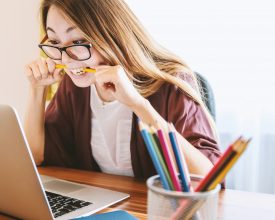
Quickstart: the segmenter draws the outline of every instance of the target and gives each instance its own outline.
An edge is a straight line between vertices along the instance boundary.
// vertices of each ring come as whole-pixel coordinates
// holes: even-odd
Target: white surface
[[[107,102],[103,103],[103,102],[98,95],[96,88],[93,84],[91,87],[91,98],[92,120],[92,134],[91,143],[93,156],[103,172],[113,174],[119,175],[134,176],[132,167],[130,149],[130,145],[132,122],[132,117],[133,113],[131,109],[121,103],[117,101]]]
[[[39,31],[38,21],[39,19],[38,12],[39,0],[26,0],[28,1],[15,0],[11,1],[1,1],[0,14],[0,28],[1,26],[0,35],[0,67],[1,65],[0,74],[0,103],[13,105],[19,112],[20,117],[23,117],[27,95],[28,87],[28,83],[24,75],[24,65],[35,59],[38,55]]]
[[[130,5],[155,39],[169,49],[183,58],[193,70],[197,71],[206,77],[212,85],[215,94],[217,111],[217,121],[221,139],[221,144],[223,151],[233,139],[242,134],[253,139],[246,153],[228,177],[227,182],[227,187],[244,190],[275,193],[275,177],[273,169],[275,162],[274,158],[275,154],[275,101],[274,97],[275,91],[275,3],[271,0],[238,0],[224,1],[214,0],[204,1],[154,0],[146,1],[126,0]]]

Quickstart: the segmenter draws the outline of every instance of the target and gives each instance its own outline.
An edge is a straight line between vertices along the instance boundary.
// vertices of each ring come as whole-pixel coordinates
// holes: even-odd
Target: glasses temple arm
[[[47,33],[41,41],[40,44],[43,44],[48,38]]]

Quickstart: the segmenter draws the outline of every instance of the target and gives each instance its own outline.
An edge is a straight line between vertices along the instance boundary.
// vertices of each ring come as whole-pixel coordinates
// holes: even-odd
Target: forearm
[[[201,175],[203,175],[203,176],[207,174],[213,166],[213,165],[209,159],[196,148],[187,141],[182,135],[177,132],[177,136],[180,146],[182,146],[183,151],[185,156],[186,162],[189,168],[190,173]]]
[[[30,88],[29,93],[29,94],[25,116],[24,124],[24,128],[28,142],[32,152],[35,161],[37,165],[39,165],[43,162],[44,158],[44,123],[45,109],[46,95],[47,89],[43,87],[39,88]]]
[[[209,171],[213,166],[213,165],[210,160],[197,149],[188,142],[182,135],[177,132],[177,136],[179,143],[182,148],[186,161],[188,167],[190,172],[195,174],[204,175],[208,173]],[[168,128],[167,123],[162,117],[153,107],[149,102],[148,100],[144,99],[143,101],[138,103],[138,105],[137,105],[132,108],[134,112],[142,121],[155,127],[160,127],[166,133],[168,132]]]

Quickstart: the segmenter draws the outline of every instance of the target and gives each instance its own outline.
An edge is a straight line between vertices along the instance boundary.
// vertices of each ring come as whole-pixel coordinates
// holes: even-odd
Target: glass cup
[[[220,184],[214,189],[206,192],[183,192],[171,191],[163,189],[162,185],[158,174],[149,178],[147,181],[148,194],[147,201],[148,202],[147,207],[148,220],[167,220],[165,219],[174,220],[183,220],[187,219],[196,220],[215,220],[217,215],[218,197],[219,192],[221,187]],[[202,179],[201,176],[191,175],[191,184],[194,189]]]

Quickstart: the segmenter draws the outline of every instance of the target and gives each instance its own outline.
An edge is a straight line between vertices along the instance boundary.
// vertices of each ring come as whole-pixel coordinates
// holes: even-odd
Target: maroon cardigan
[[[45,119],[45,148],[43,165],[57,166],[96,171],[101,171],[93,156],[91,146],[91,124],[90,87],[86,88],[80,88],[74,85],[70,78],[66,75],[61,83],[57,92],[53,99],[47,108]],[[206,116],[200,105],[184,94],[180,89],[173,85],[166,83],[165,82],[157,92],[148,98],[151,104],[156,110],[165,120],[174,124],[176,128],[192,145],[198,149],[213,162],[214,164],[221,154]],[[131,158],[134,176],[138,178],[147,178],[157,173],[156,172],[138,128],[137,116],[133,113],[131,139],[130,144]]]

